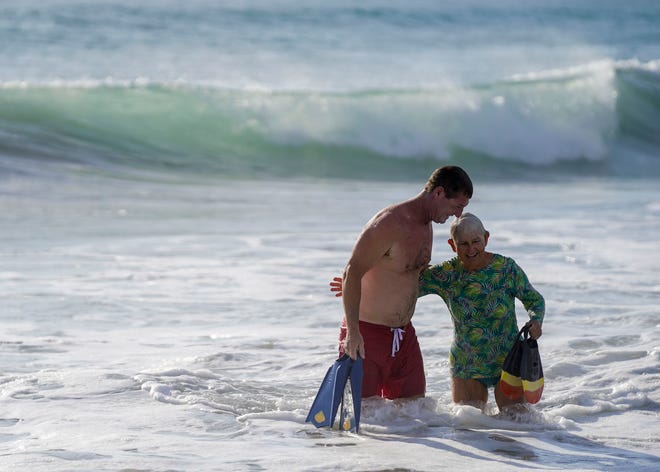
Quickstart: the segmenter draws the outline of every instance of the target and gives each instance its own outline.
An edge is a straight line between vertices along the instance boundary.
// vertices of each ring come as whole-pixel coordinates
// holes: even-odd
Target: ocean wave
[[[231,176],[369,176],[418,177],[426,174],[431,166],[454,161],[477,170],[507,172],[517,169],[565,169],[596,174],[621,169],[630,174],[660,174],[658,152],[660,145],[660,62],[604,61],[567,69],[538,72],[487,84],[426,89],[376,89],[345,92],[232,89],[182,81],[159,83],[142,77],[131,81],[103,80],[51,81],[44,83],[6,82],[0,85],[0,154],[6,167],[26,159],[94,168],[199,172]]]
[[[620,123],[619,128],[622,134],[652,146],[660,146],[660,61],[656,61],[647,67],[620,67],[616,69],[616,87],[618,92],[617,109],[617,114]]]

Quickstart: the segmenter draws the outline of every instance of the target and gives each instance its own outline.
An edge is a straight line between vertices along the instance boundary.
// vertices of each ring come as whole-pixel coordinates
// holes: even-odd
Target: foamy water
[[[437,470],[440,466],[493,469],[654,470],[658,465],[660,359],[657,303],[660,293],[654,235],[660,226],[660,194],[653,182],[604,180],[512,186],[478,182],[470,210],[481,216],[491,232],[490,249],[514,257],[546,298],[547,314],[540,346],[547,381],[542,401],[521,421],[502,419],[451,403],[448,378],[448,350],[452,334],[449,314],[438,296],[421,298],[415,318],[427,370],[428,390],[426,399],[406,402],[366,400],[360,436],[316,429],[304,420],[322,376],[334,357],[341,307],[326,285],[342,268],[362,224],[380,207],[417,193],[420,185],[308,181],[227,182],[208,179],[185,183],[78,178],[39,193],[36,181],[17,176],[6,181],[2,212],[5,239],[0,276],[4,302],[0,389],[3,462],[9,467],[27,467],[31,470],[235,470],[394,469]],[[450,257],[446,225],[437,225],[433,261]],[[490,415],[497,412],[491,397]]]

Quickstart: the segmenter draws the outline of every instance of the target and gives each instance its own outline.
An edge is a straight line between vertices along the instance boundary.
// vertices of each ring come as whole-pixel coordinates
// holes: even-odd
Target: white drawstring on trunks
[[[395,357],[396,351],[397,353],[400,349],[400,343],[403,339],[403,334],[406,332],[401,328],[391,328],[391,332],[393,332],[392,348],[391,357]]]

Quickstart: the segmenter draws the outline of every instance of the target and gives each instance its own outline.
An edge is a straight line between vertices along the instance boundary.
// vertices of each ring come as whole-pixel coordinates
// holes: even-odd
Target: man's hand
[[[330,289],[331,292],[336,292],[335,296],[337,297],[341,297],[342,295],[343,285],[343,281],[341,277],[334,277],[332,281],[329,284],[331,288]]]
[[[365,356],[364,340],[362,336],[358,329],[357,333],[352,333],[347,330],[347,334],[345,338],[343,344],[344,352],[350,356],[352,360],[356,360],[358,353],[363,360]]]

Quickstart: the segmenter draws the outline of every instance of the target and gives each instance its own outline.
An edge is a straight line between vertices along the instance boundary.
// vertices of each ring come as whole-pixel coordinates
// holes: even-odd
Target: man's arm
[[[344,350],[352,359],[356,359],[358,353],[363,359],[365,356],[364,341],[359,329],[359,321],[362,277],[373,267],[378,263],[391,247],[394,240],[396,226],[389,224],[385,219],[381,218],[375,220],[367,226],[358,239],[343,274],[343,302],[347,333],[344,343]]]

